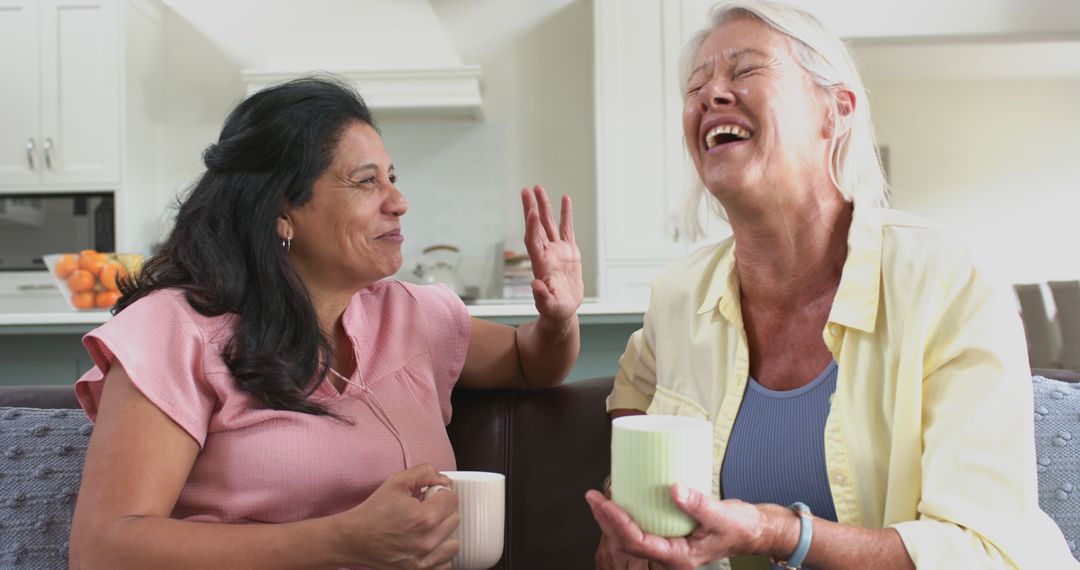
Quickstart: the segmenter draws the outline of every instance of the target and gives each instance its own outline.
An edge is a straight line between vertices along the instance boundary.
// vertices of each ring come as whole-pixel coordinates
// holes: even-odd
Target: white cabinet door
[[[673,208],[685,187],[681,160],[672,160],[672,156],[681,157],[678,137],[682,104],[675,84],[677,55],[671,54],[663,24],[680,21],[672,2],[657,0],[596,0],[596,101],[598,181],[597,195],[600,212],[600,234],[601,258],[610,261],[668,260],[681,254],[683,246],[676,242]]]
[[[40,20],[42,117],[41,122],[42,154],[45,165],[41,181],[47,186],[115,184],[119,177],[119,84],[118,21],[115,2],[107,0],[43,0]]]
[[[645,301],[648,296],[648,283],[666,266],[702,243],[688,244],[679,233],[678,217],[691,180],[697,180],[683,143],[682,124],[683,97],[679,83],[679,58],[688,35],[703,25],[703,18],[694,21],[686,16],[697,7],[682,0],[595,0],[594,9],[596,41],[596,116],[600,295],[611,301]]]
[[[41,165],[39,126],[38,37],[37,33],[39,4],[38,0],[0,0],[0,80],[3,86],[0,90],[0,186],[35,184],[40,178],[39,169]]]

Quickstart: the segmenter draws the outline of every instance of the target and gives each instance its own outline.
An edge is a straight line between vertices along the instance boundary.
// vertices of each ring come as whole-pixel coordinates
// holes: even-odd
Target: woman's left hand
[[[525,219],[525,243],[535,278],[531,284],[536,306],[541,317],[556,323],[565,323],[575,314],[583,299],[583,285],[580,253],[576,243],[573,227],[571,201],[569,197],[564,195],[561,201],[560,223],[557,230],[546,191],[540,186],[535,186],[532,190],[522,189],[521,195]]]
[[[718,501],[687,487],[675,485],[672,489],[672,497],[679,508],[698,522],[698,527],[687,537],[665,538],[645,533],[620,506],[593,490],[586,494],[586,499],[604,535],[608,536],[616,549],[632,556],[657,562],[672,570],[690,570],[728,556],[759,553],[764,552],[766,521],[760,510],[754,505],[733,499]]]

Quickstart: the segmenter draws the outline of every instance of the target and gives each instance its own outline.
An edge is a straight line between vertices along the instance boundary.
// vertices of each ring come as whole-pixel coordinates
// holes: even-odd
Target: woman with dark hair
[[[402,265],[400,220],[408,205],[395,186],[396,173],[366,105],[352,90],[330,79],[306,78],[270,88],[245,99],[228,117],[218,142],[204,152],[205,173],[180,207],[174,230],[134,283],[127,283],[112,319],[83,339],[96,365],[75,384],[80,403],[95,424],[71,531],[71,567],[361,567],[446,568],[456,551],[456,496],[450,491],[422,499],[420,489],[449,482],[439,471],[456,467],[446,432],[452,388],[543,388],[562,382],[579,353],[577,310],[583,294],[579,253],[575,243],[569,198],[563,197],[560,225],[556,226],[546,194],[540,186],[522,193],[538,320],[515,328],[470,318],[462,302],[447,287],[412,285],[386,279]]]

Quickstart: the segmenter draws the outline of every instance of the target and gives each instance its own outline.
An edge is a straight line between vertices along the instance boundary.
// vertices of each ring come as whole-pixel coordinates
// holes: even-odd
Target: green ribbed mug
[[[611,464],[611,498],[629,514],[645,532],[664,537],[676,537],[689,535],[698,524],[678,508],[671,497],[671,486],[676,483],[693,488],[707,495],[711,494],[713,444],[712,425],[704,419],[679,416],[647,415],[619,417],[612,422]]]

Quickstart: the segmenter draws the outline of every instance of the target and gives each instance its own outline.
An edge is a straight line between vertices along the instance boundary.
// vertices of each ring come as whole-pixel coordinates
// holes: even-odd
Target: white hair
[[[880,158],[877,152],[866,92],[852,55],[847,45],[816,18],[803,10],[766,0],[738,0],[715,5],[710,12],[710,25],[693,35],[683,50],[680,66],[680,84],[685,94],[694,61],[704,41],[715,29],[734,19],[749,17],[755,18],[789,39],[795,60],[825,91],[841,85],[853,93],[856,102],[848,130],[839,129],[840,113],[835,108],[832,114],[834,122],[829,169],[832,180],[846,201],[883,206],[888,204],[888,190]],[[705,235],[698,210],[702,201],[708,194],[710,208],[724,220],[727,214],[718,200],[707,192],[695,169],[692,183],[686,194],[680,218],[683,233],[692,239]],[[830,97],[834,105],[837,99]]]

